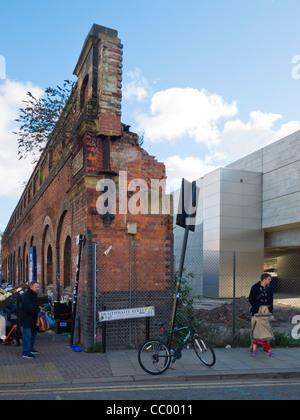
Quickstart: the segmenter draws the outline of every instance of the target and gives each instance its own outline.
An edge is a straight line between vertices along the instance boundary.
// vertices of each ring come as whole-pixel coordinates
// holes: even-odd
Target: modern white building
[[[300,130],[231,164],[224,168],[220,168],[199,179],[200,195],[196,233],[190,235],[186,264],[187,269],[195,275],[193,287],[196,293],[206,297],[232,297],[233,271],[235,271],[237,284],[237,295],[248,296],[250,285],[258,281],[264,268],[264,261],[267,254],[272,253],[277,256],[277,274],[279,278],[277,287],[300,294]],[[177,260],[181,247],[182,229],[175,228],[175,255]]]

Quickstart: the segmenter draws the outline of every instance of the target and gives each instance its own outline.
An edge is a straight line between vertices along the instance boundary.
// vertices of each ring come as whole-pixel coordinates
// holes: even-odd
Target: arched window
[[[15,251],[13,255],[12,266],[12,283],[15,287],[16,285],[16,254]]]
[[[23,256],[22,261],[23,259],[22,268],[22,281],[24,285],[26,283],[28,278],[27,275],[27,256],[27,245],[25,241],[23,249]]]
[[[51,245],[48,246],[47,254],[47,258],[46,273],[46,285],[52,285],[53,283],[53,254]]]
[[[29,281],[29,258],[27,253],[26,258],[25,273],[25,283],[28,283]]]
[[[22,282],[22,260],[21,251],[21,247],[19,247],[18,254],[18,274],[17,278],[18,284],[19,286]]]

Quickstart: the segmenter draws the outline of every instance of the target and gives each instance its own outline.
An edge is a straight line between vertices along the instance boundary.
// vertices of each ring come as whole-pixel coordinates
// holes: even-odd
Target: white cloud
[[[218,135],[219,139],[215,145],[204,158],[196,157],[188,157],[183,159],[179,156],[174,156],[170,157],[165,160],[169,188],[180,188],[182,176],[190,181],[196,180],[202,177],[206,174],[221,166],[225,166],[230,163],[255,151],[300,129],[300,121],[292,121],[286,124],[282,124],[278,130],[274,129],[274,124],[283,117],[278,114],[263,113],[259,111],[255,111],[250,114],[250,120],[246,123],[238,119],[226,123]]]
[[[180,183],[182,177],[192,180],[199,178],[217,167],[226,165],[300,129],[300,121],[292,121],[279,125],[284,116],[273,113],[265,113],[258,110],[250,112],[248,121],[245,122],[238,118],[238,109],[236,101],[228,103],[219,94],[211,94],[204,89],[200,90],[189,88],[174,88],[158,92],[153,95],[149,112],[137,115],[138,130],[145,133],[145,139],[149,142],[177,142],[178,147],[191,147],[193,141],[204,145],[203,151],[193,157],[183,159],[178,156],[169,157],[166,161],[167,173],[171,185]],[[187,145],[189,138],[192,142]]]
[[[282,114],[263,113],[260,111],[253,111],[250,114],[249,122],[245,123],[239,119],[228,122],[224,125],[224,129],[220,133],[220,138],[219,149],[223,151],[224,155],[224,161],[228,163],[247,155],[292,133],[300,129],[300,121],[292,121],[286,124],[282,124],[278,130],[274,128],[275,123],[282,119]]]
[[[23,160],[19,161],[17,153],[17,136],[11,132],[19,130],[15,121],[19,115],[19,108],[24,106],[22,100],[26,100],[26,92],[31,91],[37,98],[44,93],[41,89],[29,82],[26,83],[18,82],[7,79],[0,86],[0,197],[7,197],[17,199],[22,194],[23,190],[21,184],[28,179],[31,174],[33,168],[30,161]]]
[[[165,140],[172,141],[187,136],[191,137],[197,142],[204,142],[208,147],[218,143],[219,135],[218,123],[224,118],[228,119],[234,117],[238,112],[236,102],[230,104],[225,102],[222,97],[216,94],[211,94],[204,90],[200,90],[189,88],[174,88],[163,91],[157,93],[153,95],[150,111],[150,115],[142,114],[138,116],[138,129],[145,132],[147,139],[153,142]]]
[[[179,156],[171,156],[165,160],[165,162],[168,180],[168,190],[175,190],[180,188],[182,179],[183,177],[191,182],[198,179],[202,177],[206,174],[214,170],[218,166],[210,165],[207,160],[203,160],[199,158],[193,157],[182,158]]]
[[[124,85],[123,92],[123,97],[127,100],[131,102],[136,100],[139,102],[141,102],[148,98],[149,98],[151,89],[149,84],[145,77],[142,75],[142,71],[136,67],[134,71],[128,73],[127,76],[132,80]]]

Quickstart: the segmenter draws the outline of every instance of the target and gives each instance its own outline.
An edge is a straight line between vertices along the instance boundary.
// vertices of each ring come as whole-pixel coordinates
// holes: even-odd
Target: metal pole
[[[176,289],[173,307],[171,322],[170,327],[171,332],[174,328],[176,318],[178,303],[180,297],[180,293],[183,274],[185,258],[186,254],[188,240],[189,232],[189,226],[187,226],[185,230],[185,236],[184,234],[183,244],[180,263],[179,270],[179,275],[178,280],[176,285]]]
[[[183,239],[183,243],[180,263],[179,268],[179,277],[177,282],[172,315],[170,326],[170,331],[173,331],[176,319],[178,304],[180,296],[181,286],[184,269],[184,266],[187,248],[189,233],[190,229],[189,220],[191,217],[191,211],[193,204],[193,198],[196,197],[196,182],[193,182],[192,187],[192,194],[189,212],[187,213],[187,217],[184,237]],[[173,335],[171,334],[169,338],[168,347],[171,348],[172,341]]]
[[[94,344],[96,343],[97,329],[97,245],[98,244],[94,243]]]
[[[233,347],[235,347],[236,341],[236,251],[234,251],[233,254]]]
[[[79,281],[80,271],[81,259],[82,247],[85,242],[85,238],[84,235],[79,235],[78,239],[79,249],[77,264],[76,275],[75,283],[74,288],[73,298],[72,317],[72,326],[70,342],[70,346],[74,345],[75,326],[77,307],[78,295]]]
[[[149,341],[150,339],[150,317],[146,317],[146,341]]]
[[[104,354],[106,353],[106,349],[107,333],[106,324],[105,320],[102,324],[102,350]],[[102,309],[104,311],[106,311],[106,306],[103,306]]]

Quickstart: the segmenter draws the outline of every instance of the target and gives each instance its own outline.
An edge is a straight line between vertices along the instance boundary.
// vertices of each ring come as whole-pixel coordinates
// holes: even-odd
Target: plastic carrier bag
[[[36,325],[40,333],[43,332],[47,331],[54,325],[54,321],[48,316],[46,312],[43,311],[38,314],[37,323]]]

